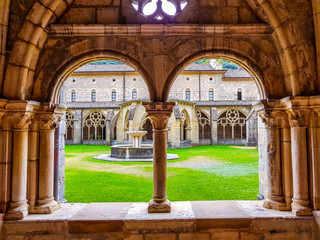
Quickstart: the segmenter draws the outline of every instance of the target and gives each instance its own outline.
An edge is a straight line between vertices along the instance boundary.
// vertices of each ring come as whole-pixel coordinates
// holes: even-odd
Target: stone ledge
[[[285,237],[286,233],[290,238],[299,239],[303,235],[303,239],[318,239],[318,212],[314,212],[314,217],[297,217],[291,212],[280,212],[273,210],[264,209],[261,201],[197,201],[195,202],[172,202],[172,213],[157,213],[151,214],[147,213],[148,203],[100,203],[78,204],[62,204],[62,208],[50,215],[31,214],[23,220],[17,221],[6,221],[0,220],[1,233],[4,239],[8,237],[28,235],[28,236],[39,235],[46,239],[51,239],[51,235],[59,234],[58,239],[67,239],[80,236],[93,239],[108,235],[118,239],[144,239],[152,236],[156,238],[168,233],[177,239],[183,238],[190,239],[194,236],[204,236],[208,239],[220,239],[220,237],[229,236],[229,239],[238,239],[242,236],[264,237],[279,236]]]

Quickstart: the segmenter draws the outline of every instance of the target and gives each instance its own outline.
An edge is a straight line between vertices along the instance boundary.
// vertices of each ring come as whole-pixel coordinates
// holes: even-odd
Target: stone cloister
[[[0,95],[0,144],[1,148],[0,169],[0,239],[82,239],[86,238],[115,239],[262,239],[317,239],[320,202],[320,62],[320,0],[273,0],[237,0],[219,1],[207,0],[171,1],[177,8],[179,14],[171,16],[160,11],[151,17],[144,16],[134,9],[132,2],[143,8],[145,1],[131,0],[22,0],[18,1],[2,0],[0,4]],[[154,156],[154,186],[152,199],[146,208],[119,208],[128,213],[123,215],[118,208],[117,216],[112,205],[103,205],[109,215],[117,217],[101,222],[97,216],[89,221],[86,214],[72,218],[77,208],[69,205],[70,218],[66,211],[67,206],[54,200],[55,173],[54,168],[54,132],[64,111],[58,104],[61,85],[75,69],[89,62],[103,59],[111,59],[131,65],[147,83],[151,101],[143,103],[153,126]],[[168,99],[168,94],[175,79],[183,69],[194,61],[207,58],[219,58],[233,61],[249,72],[256,82],[262,100],[254,107],[259,115],[259,162],[265,173],[260,175],[260,187],[265,189],[267,197],[263,204],[265,210],[255,211],[257,203],[224,203],[219,202],[193,203],[171,203],[166,195],[166,126],[174,106]],[[45,217],[40,214],[58,214],[60,206],[67,215],[62,219]],[[182,10],[177,6],[185,1],[188,5]],[[226,211],[218,215],[218,206]],[[161,215],[148,215],[147,211],[151,213],[155,212]],[[87,205],[93,209],[100,205]],[[231,204],[231,209],[222,207]],[[286,211],[280,214],[273,210]],[[251,210],[257,215],[249,215]],[[138,218],[140,213],[146,218]],[[130,214],[136,210],[138,215]]]

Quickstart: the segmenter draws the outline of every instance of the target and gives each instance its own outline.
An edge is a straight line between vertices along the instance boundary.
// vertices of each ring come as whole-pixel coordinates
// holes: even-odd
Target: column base
[[[268,197],[264,202],[263,206],[264,208],[276,210],[281,211],[286,211],[290,210],[290,206],[287,206],[285,202],[284,202],[282,197],[275,197],[276,199]]]
[[[171,211],[171,204],[169,200],[167,200],[161,203],[159,203],[155,202],[152,198],[152,200],[150,200],[148,208],[148,213],[170,213]]]
[[[5,220],[21,220],[28,215],[28,205],[25,200],[25,202],[12,202],[10,203],[10,207],[6,213],[5,216]]]
[[[50,214],[57,210],[61,208],[61,206],[60,202],[57,202],[53,200],[39,200],[38,199],[37,204],[34,208],[30,210],[30,213],[35,214]]]
[[[310,202],[308,201],[297,200],[293,200],[292,205],[291,203],[292,212],[297,216],[311,216],[312,214],[312,208],[310,206]]]

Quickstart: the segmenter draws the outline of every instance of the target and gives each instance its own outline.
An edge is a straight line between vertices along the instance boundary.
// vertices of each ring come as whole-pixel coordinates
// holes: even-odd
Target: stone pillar
[[[4,213],[9,206],[10,198],[11,175],[12,157],[11,159],[12,147],[12,135],[11,131],[5,130],[3,129],[3,125],[2,120],[1,122],[0,131],[0,213]],[[0,109],[1,107],[0,115],[0,119],[1,121],[2,117],[5,113],[4,108],[7,101],[0,100]]]
[[[142,104],[144,105],[151,121],[153,125],[153,145],[154,143],[153,152],[154,155],[153,160],[153,172],[154,190],[153,199],[149,202],[148,213],[156,213],[171,212],[171,206],[170,202],[167,198],[166,189],[166,183],[167,161],[167,124],[170,117],[175,104],[174,102],[159,102],[153,103],[146,102]]]
[[[60,119],[61,118],[53,115],[55,114],[40,114],[36,117],[39,122],[40,141],[39,150],[39,190],[37,202],[35,207],[32,213],[51,213],[59,208],[60,208],[60,204],[54,200],[54,135],[56,126]]]
[[[81,144],[82,140],[82,120],[83,122],[82,115],[82,110],[76,110],[74,115],[74,119],[73,136],[73,144]]]
[[[292,176],[292,170],[291,149],[291,134],[290,129],[288,125],[285,125],[281,130],[281,148],[282,170],[282,178],[283,192],[286,205],[288,210],[292,209],[291,208],[292,199],[293,195]]]
[[[311,128],[310,129],[311,152],[312,174],[313,191],[312,198],[312,203],[314,210],[319,210],[320,208],[320,172],[319,173],[320,165],[320,109],[318,109],[313,111],[312,120],[313,123]]]
[[[27,174],[28,152],[28,128],[33,115],[32,113],[24,111],[20,112],[11,112],[7,113],[5,126],[6,130],[13,129],[13,142],[12,165],[12,172],[11,195],[10,206],[5,216],[6,219],[19,220],[24,218],[28,214],[27,193]]]
[[[260,115],[266,127],[265,132],[265,145],[266,150],[264,151],[266,155],[266,169],[267,181],[267,197],[265,201],[263,207],[278,210],[287,210],[284,200],[283,196],[282,187],[282,182],[281,161],[280,138],[280,120],[285,114],[281,112],[277,111],[270,112],[268,111]]]
[[[105,131],[106,136],[105,145],[110,146],[111,144],[111,140],[112,142],[111,137],[111,127],[110,120],[107,120],[106,123],[106,133]]]
[[[218,144],[218,122],[217,120],[213,120],[212,123],[211,131],[212,145],[214,145]]]
[[[38,191],[37,187],[38,183],[37,181],[38,179],[38,169],[39,159],[38,160],[39,153],[39,134],[36,122],[33,122],[30,126],[29,134],[28,139],[29,137],[28,154],[28,201],[30,208],[31,212],[33,208],[34,209],[37,197]]]
[[[308,215],[312,215],[312,211],[309,200],[308,167],[307,142],[307,124],[309,119],[309,115],[308,111],[298,110],[288,110],[289,121],[291,128],[291,143],[292,157],[293,191],[293,201],[291,205],[292,212],[298,216]]]

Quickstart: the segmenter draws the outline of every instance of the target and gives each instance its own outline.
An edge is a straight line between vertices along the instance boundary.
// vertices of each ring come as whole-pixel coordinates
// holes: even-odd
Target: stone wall
[[[96,91],[96,101],[112,101],[112,91],[116,91],[116,101],[128,101],[132,99],[132,91],[137,89],[137,99],[149,99],[149,94],[147,86],[144,80],[136,73],[127,73],[86,73],[74,73],[66,80],[62,89],[65,101],[70,103],[72,90],[76,92],[76,101],[81,102],[91,102],[91,94],[92,90]],[[208,73],[188,72],[184,72],[177,77],[171,88],[169,99],[185,100],[186,98],[185,93],[188,88],[191,93],[191,101],[209,101],[209,91],[214,90],[214,100],[222,101],[233,100],[231,101],[237,100],[237,91],[242,90],[242,100],[249,100],[253,101],[259,99],[259,92],[256,84],[251,78],[223,78],[224,71],[215,71],[217,72]],[[125,99],[123,93],[125,90]]]

